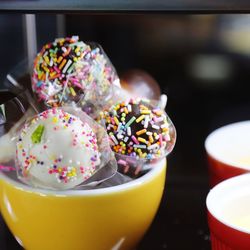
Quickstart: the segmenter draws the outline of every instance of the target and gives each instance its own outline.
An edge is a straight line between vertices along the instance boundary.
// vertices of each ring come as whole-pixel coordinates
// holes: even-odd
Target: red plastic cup
[[[212,250],[250,250],[250,178],[250,173],[228,179],[215,186],[209,193],[207,197],[206,202],[208,213],[208,223],[210,231]]]
[[[250,172],[250,121],[243,121],[224,126],[214,131],[206,138],[205,143],[205,147],[207,155],[209,170],[210,180],[210,184],[212,187],[222,181],[235,176],[249,172]]]

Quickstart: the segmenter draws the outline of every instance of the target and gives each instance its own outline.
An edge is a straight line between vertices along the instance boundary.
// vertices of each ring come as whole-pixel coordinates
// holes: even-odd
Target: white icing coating
[[[83,123],[80,119],[60,109],[50,109],[40,114],[24,127],[20,134],[17,144],[16,158],[18,167],[20,168],[22,176],[26,180],[31,181],[34,186],[51,188],[56,189],[68,189],[80,184],[92,176],[100,162],[96,136],[93,131],[87,123]]]

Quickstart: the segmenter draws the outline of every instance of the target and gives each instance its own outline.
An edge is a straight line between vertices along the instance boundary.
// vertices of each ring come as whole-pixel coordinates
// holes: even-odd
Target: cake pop
[[[138,159],[153,160],[164,156],[173,149],[175,141],[175,130],[170,120],[164,111],[158,108],[151,107],[150,100],[138,98],[136,99],[130,99],[129,101],[120,103],[111,107],[110,111],[106,111],[101,115],[104,119],[107,131],[110,138],[112,150],[116,153],[133,157]]]
[[[120,77],[121,87],[125,89],[130,93],[132,97],[136,98],[137,97],[142,97],[150,99],[159,100],[161,95],[161,91],[159,85],[155,79],[149,74],[145,71],[137,69],[130,69],[121,74]]]
[[[96,135],[88,124],[82,122],[79,118],[64,111],[58,108],[54,108],[45,111],[33,118],[30,122],[26,123],[24,127],[21,131],[17,142],[16,151],[16,158],[17,166],[20,171],[23,180],[29,180],[34,186],[56,189],[65,189],[72,188],[82,183],[94,174],[98,165],[100,164],[100,159],[99,155]]]
[[[54,43],[49,43],[43,46],[42,50],[38,54],[34,61],[34,65],[32,77],[32,88],[39,101],[43,103],[48,107],[54,107],[61,106],[66,103],[73,101],[77,102],[85,92],[98,86],[98,90],[104,92],[109,88],[111,84],[120,84],[114,68],[105,54],[98,46],[94,48],[79,40],[78,36],[74,36],[70,38],[63,38],[55,39]]]

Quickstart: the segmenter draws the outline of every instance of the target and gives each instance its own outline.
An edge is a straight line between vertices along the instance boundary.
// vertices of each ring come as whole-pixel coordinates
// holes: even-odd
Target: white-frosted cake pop
[[[88,124],[83,122],[77,117],[57,108],[53,108],[45,111],[36,116],[31,122],[25,125],[20,134],[17,144],[16,156],[17,166],[20,170],[22,177],[32,182],[33,186],[44,187],[56,189],[65,189],[72,188],[91,177],[100,163],[100,158],[98,148],[96,135]]]

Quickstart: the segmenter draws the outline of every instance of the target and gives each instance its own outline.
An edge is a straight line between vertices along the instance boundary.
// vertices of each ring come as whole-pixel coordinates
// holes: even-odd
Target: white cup
[[[210,182],[211,186],[213,186],[224,180],[250,171],[250,121],[242,121],[236,123],[230,124],[222,127],[216,130],[209,134],[205,141],[205,147],[207,154],[209,166]]]
[[[206,202],[208,213],[208,222],[211,236],[212,250],[250,250],[250,174],[248,173],[228,179],[215,186],[208,194]]]

